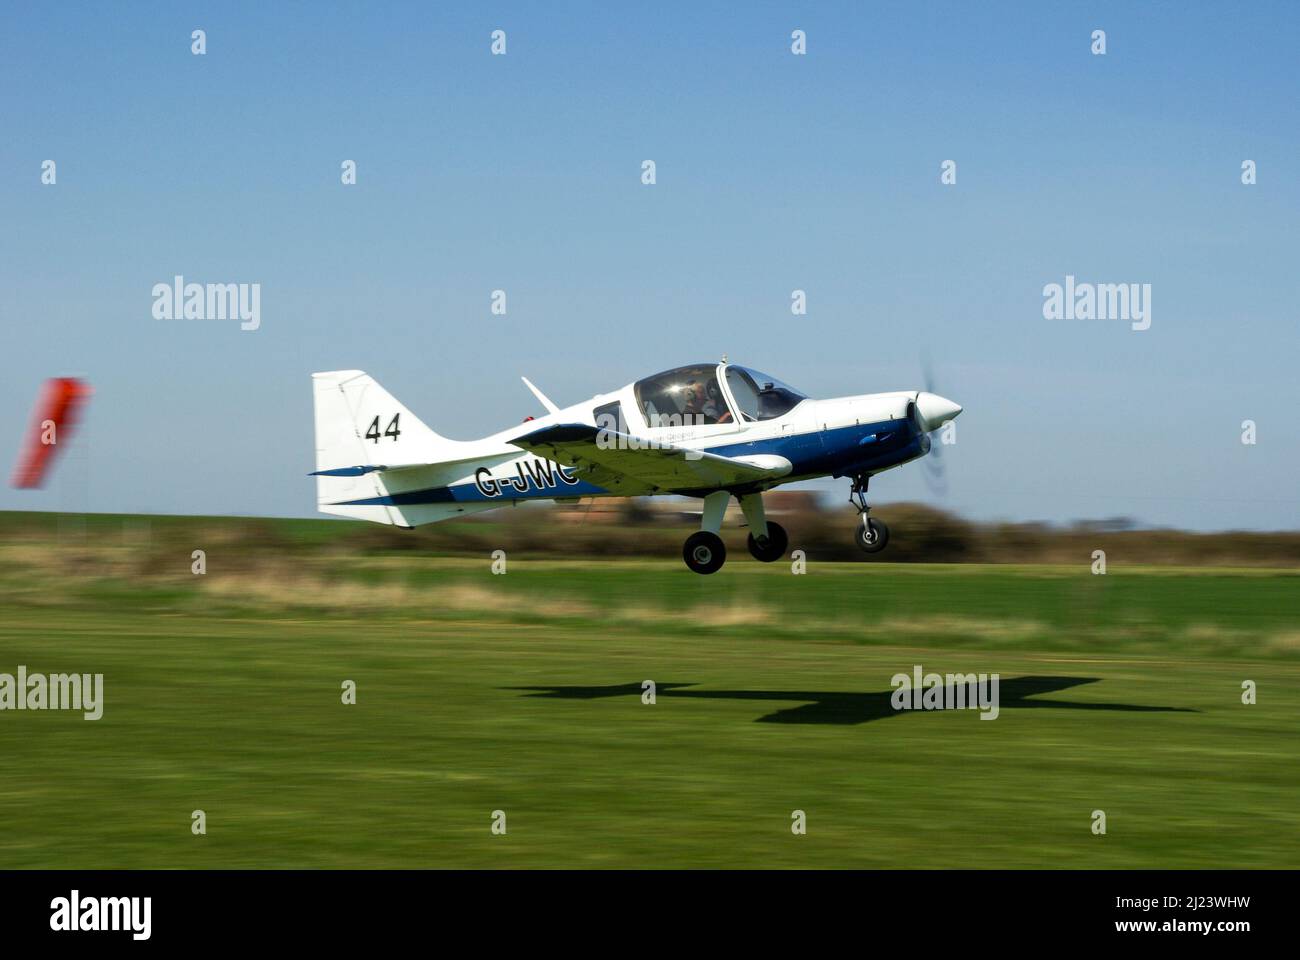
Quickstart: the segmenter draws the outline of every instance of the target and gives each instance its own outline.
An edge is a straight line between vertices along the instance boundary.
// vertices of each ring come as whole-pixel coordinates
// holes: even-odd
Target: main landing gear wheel
[[[886,524],[873,518],[864,517],[864,523],[858,525],[856,533],[856,539],[859,546],[863,551],[869,554],[877,553],[884,549],[889,539],[889,529]]]
[[[788,545],[788,536],[784,528],[778,524],[767,520],[768,536],[761,542],[756,539],[752,533],[748,536],[748,550],[754,558],[762,562],[773,562],[779,560],[785,555]]]
[[[687,566],[693,571],[699,574],[712,574],[722,567],[726,558],[726,546],[717,534],[707,531],[700,531],[691,535],[685,542],[683,549],[683,558]]]

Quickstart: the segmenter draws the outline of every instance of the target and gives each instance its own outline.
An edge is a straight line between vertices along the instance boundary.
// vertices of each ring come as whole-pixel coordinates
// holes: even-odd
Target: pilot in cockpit
[[[686,382],[683,412],[687,424],[711,424],[728,422],[731,418],[730,412],[717,394],[716,385],[711,392],[706,384],[697,379],[693,378]]]

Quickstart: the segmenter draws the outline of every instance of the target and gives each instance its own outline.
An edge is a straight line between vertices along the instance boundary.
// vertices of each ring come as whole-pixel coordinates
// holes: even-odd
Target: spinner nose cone
[[[943,423],[953,419],[961,413],[963,408],[957,403],[938,395],[925,392],[919,392],[916,399],[916,406],[918,414],[926,432],[939,429]]]

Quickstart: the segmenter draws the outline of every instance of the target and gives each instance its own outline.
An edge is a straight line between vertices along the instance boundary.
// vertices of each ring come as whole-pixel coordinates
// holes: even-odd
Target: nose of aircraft
[[[929,432],[940,428],[945,421],[952,420],[961,413],[963,408],[957,403],[938,395],[925,392],[919,392],[916,399],[916,408],[925,430]]]

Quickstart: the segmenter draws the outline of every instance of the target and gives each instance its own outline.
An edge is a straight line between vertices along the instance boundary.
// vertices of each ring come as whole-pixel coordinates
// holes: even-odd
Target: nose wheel
[[[855,533],[855,538],[859,547],[868,554],[874,554],[881,551],[887,546],[889,539],[889,528],[885,523],[869,516],[870,508],[866,500],[869,481],[869,475],[860,475],[854,478],[850,494],[850,503],[859,511],[859,521]]]
[[[856,530],[856,539],[859,546],[863,551],[869,554],[877,553],[884,549],[888,542],[889,536],[889,530],[886,524],[873,518],[867,518],[864,514],[863,523],[859,524]]]

